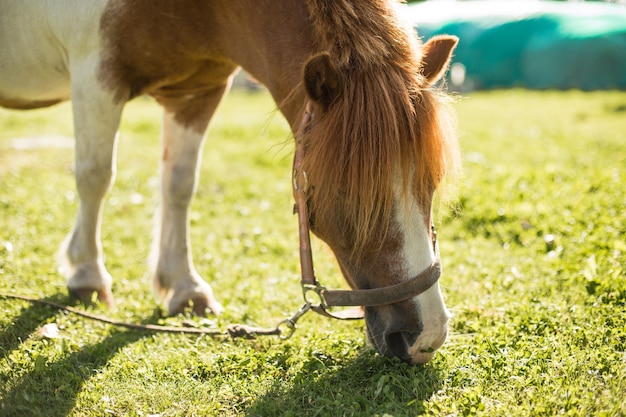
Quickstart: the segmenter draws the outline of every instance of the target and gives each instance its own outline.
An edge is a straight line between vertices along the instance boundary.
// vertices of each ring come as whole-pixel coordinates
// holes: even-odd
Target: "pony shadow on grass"
[[[337,363],[330,358],[315,355],[305,362],[298,374],[289,381],[277,381],[266,394],[244,411],[247,416],[281,415],[286,416],[328,416],[397,415],[422,415],[425,411],[425,404],[439,388],[442,375],[437,368],[429,365],[423,366],[410,366],[398,360],[379,356],[372,350],[366,349],[356,359]]]
[[[0,335],[0,358],[4,359],[24,341],[34,333],[39,328],[49,322],[49,320],[57,314],[58,310],[49,307],[42,304],[30,304],[28,308],[22,309],[21,314],[14,319],[6,328],[1,330]],[[44,298],[43,301],[61,304],[69,302],[68,296],[56,295]]]
[[[123,348],[149,335],[151,333],[131,330],[113,330],[109,335],[96,343],[84,346],[68,354],[64,354],[60,359],[49,362],[44,358],[34,358],[34,367],[15,381],[11,381],[7,376],[0,376],[0,416],[67,416],[75,406],[77,397],[86,381],[105,367],[109,360]],[[26,308],[5,328],[0,333],[0,351],[2,358],[6,358],[42,326],[50,322],[51,318],[58,314],[58,310],[44,305],[33,304]],[[67,296],[56,295],[43,300],[61,304],[71,301]],[[146,319],[144,323],[157,323],[160,315],[157,309],[152,316]]]

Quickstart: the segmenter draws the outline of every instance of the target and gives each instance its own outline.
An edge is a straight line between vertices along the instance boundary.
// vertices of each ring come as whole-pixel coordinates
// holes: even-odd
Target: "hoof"
[[[185,301],[176,303],[170,302],[168,307],[168,312],[170,316],[184,313],[187,309],[191,307],[191,311],[198,316],[204,316],[210,313],[217,315],[221,314],[224,310],[222,305],[211,295],[203,294],[195,294]]]
[[[110,289],[103,289],[99,290],[88,288],[68,288],[69,295],[73,298],[87,304],[94,302],[94,293],[96,296],[97,301],[102,303],[106,305],[109,309],[116,309],[115,300],[112,293]]]

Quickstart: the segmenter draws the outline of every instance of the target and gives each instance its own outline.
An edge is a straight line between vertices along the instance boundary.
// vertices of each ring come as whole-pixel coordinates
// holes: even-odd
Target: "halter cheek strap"
[[[298,216],[301,275],[301,283],[306,306],[320,314],[339,319],[360,319],[364,316],[362,307],[371,307],[392,304],[410,299],[426,291],[436,283],[441,275],[441,268],[439,252],[434,225],[432,232],[432,242],[435,259],[431,265],[418,275],[404,282],[387,287],[359,290],[329,290],[319,284],[315,277],[310,240],[306,195],[308,184],[306,173],[302,168],[305,151],[303,141],[304,134],[309,130],[314,116],[311,103],[307,102],[303,117],[297,134],[292,177],[295,202],[295,210]],[[331,307],[354,307],[337,312],[329,312]]]

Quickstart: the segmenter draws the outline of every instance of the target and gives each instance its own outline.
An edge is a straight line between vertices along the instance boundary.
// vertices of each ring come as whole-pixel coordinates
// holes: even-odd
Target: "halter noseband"
[[[304,134],[310,130],[313,113],[311,103],[307,102],[303,117],[297,133],[292,177],[295,200],[295,211],[298,217],[301,275],[301,283],[306,306],[320,314],[339,319],[359,319],[364,317],[362,307],[368,307],[386,305],[396,303],[410,299],[424,292],[437,282],[441,274],[441,268],[439,252],[434,226],[432,226],[432,241],[435,259],[431,265],[418,275],[404,282],[390,286],[380,288],[359,290],[329,290],[319,284],[315,276],[311,249],[306,198],[306,192],[308,184],[306,173],[302,168],[305,150],[303,140]],[[328,309],[334,307],[354,307],[338,312],[329,312]]]

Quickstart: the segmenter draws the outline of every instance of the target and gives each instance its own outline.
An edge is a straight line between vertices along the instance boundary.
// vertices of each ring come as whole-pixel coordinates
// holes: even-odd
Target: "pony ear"
[[[456,36],[444,35],[440,35],[432,38],[423,45],[423,61],[422,72],[429,86],[439,81],[447,69],[451,59],[452,53],[459,40]]]
[[[324,52],[311,57],[305,65],[303,75],[306,92],[313,101],[321,105],[327,110],[332,103],[340,94],[341,82],[341,78],[339,73],[333,64],[328,53]]]

